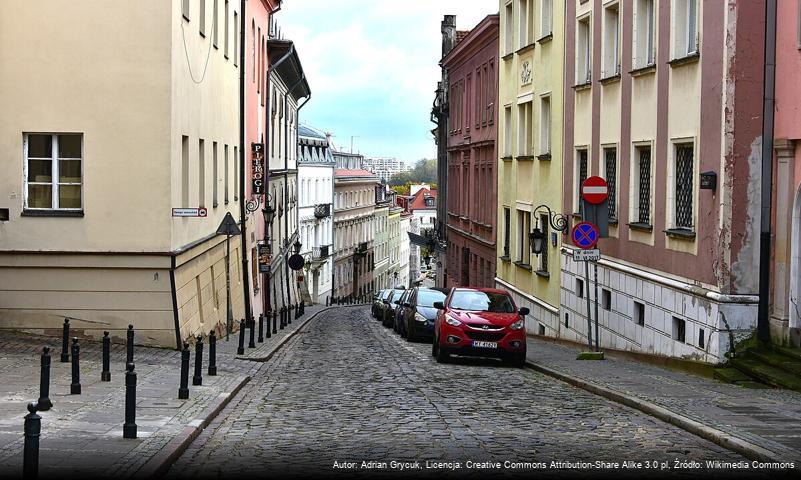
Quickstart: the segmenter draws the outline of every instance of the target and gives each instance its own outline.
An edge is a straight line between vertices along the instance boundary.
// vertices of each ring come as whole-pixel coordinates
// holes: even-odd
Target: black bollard
[[[238,355],[243,355],[244,353],[245,326],[245,320],[241,318],[240,323],[239,338],[239,342],[237,352]]]
[[[71,349],[72,361],[72,382],[70,388],[70,394],[81,394],[80,374],[79,361],[79,350],[78,339],[77,337],[73,337]]]
[[[137,426],[135,422],[136,390],[137,377],[134,371],[134,363],[128,361],[125,379],[126,394],[125,397],[125,422],[123,428],[123,438],[132,439],[137,438]]]
[[[329,305],[329,298],[330,297],[326,296],[325,305],[327,308]]]
[[[216,357],[216,335],[214,330],[211,330],[209,337],[209,355],[208,376],[217,376]]]
[[[52,407],[52,403],[49,397],[50,373],[51,359],[49,347],[43,347],[43,352],[41,356],[40,388],[40,396],[37,402],[38,410],[43,411],[47,411]]]
[[[268,310],[265,315],[266,325],[266,338],[271,338],[271,330],[272,332],[271,325],[271,312]]]
[[[202,385],[202,363],[203,341],[202,336],[198,334],[196,341],[195,364],[193,379],[193,385],[197,386]]]
[[[295,304],[294,309],[294,319],[297,320],[300,316],[300,304]]]
[[[65,317],[63,327],[62,350],[61,354],[60,361],[64,363],[69,362],[69,338],[70,330],[69,319]]]
[[[282,306],[280,312],[280,322],[279,326],[282,331],[285,327],[285,324],[286,310],[284,306]]]
[[[134,334],[133,325],[129,324],[127,332],[127,352],[126,363],[132,363],[134,360]]]
[[[301,310],[300,314],[301,316],[305,315],[305,300],[301,300]]]
[[[264,318],[264,314],[260,312],[259,316],[258,331],[258,341],[259,343],[263,343],[264,339],[263,328]]]
[[[251,318],[248,323],[249,323],[250,327],[249,334],[249,341],[248,348],[254,348],[256,347],[255,342],[255,327],[256,327],[255,323],[255,318],[251,317]]]
[[[273,319],[272,320],[273,327],[272,325],[272,333],[277,335],[278,331],[277,326],[278,312],[277,310],[273,310],[272,315]]]
[[[23,465],[23,479],[34,479],[38,477],[39,451],[39,443],[41,428],[41,416],[36,414],[38,407],[36,403],[30,402],[27,407],[29,414],[24,417],[24,442]]]
[[[178,399],[188,399],[189,397],[188,383],[189,365],[189,355],[190,357],[189,347],[188,343],[183,343],[183,348],[181,354],[181,366],[180,385],[178,393]]]
[[[107,382],[111,380],[110,367],[110,340],[108,331],[104,331],[104,334],[102,342],[102,364],[101,381]]]

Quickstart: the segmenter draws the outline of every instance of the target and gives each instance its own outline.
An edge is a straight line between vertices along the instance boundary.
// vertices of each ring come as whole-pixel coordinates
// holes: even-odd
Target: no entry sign
[[[608,197],[608,184],[603,178],[596,176],[588,177],[583,183],[581,192],[582,194],[582,198],[591,204],[596,205],[602,204]]]
[[[593,224],[589,222],[579,222],[572,228],[571,237],[574,245],[584,250],[593,249],[597,244],[599,237],[599,232],[597,227]]]

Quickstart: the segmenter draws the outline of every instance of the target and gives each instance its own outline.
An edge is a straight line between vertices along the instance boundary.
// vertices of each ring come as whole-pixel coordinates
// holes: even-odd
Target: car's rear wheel
[[[408,342],[414,342],[416,341],[416,337],[413,330],[411,326],[407,321],[404,329],[405,331],[405,337]]]
[[[435,336],[432,342],[432,356],[435,357],[437,356],[438,350],[438,338]]]
[[[450,359],[450,354],[443,348],[439,346],[437,346],[436,362],[441,363],[447,363]]]

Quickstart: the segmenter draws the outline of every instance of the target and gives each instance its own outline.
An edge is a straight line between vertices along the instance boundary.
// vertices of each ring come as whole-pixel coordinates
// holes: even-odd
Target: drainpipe
[[[246,0],[241,0],[240,13],[240,59],[239,63],[240,73],[240,113],[239,126],[240,130],[239,163],[240,178],[239,193],[241,233],[243,292],[244,296],[245,316],[246,322],[249,322],[252,316],[251,294],[248,261],[249,253],[247,247],[246,223],[247,219],[246,212],[245,189],[245,146],[246,142],[245,103],[246,92],[245,88],[246,64],[245,65]]]
[[[759,282],[759,297],[757,327],[757,334],[759,341],[770,342],[770,308],[769,303],[770,297],[771,224],[772,179],[775,97],[775,72],[777,5],[776,0],[766,0],[765,48],[764,89],[763,110],[762,151],[761,220]]]

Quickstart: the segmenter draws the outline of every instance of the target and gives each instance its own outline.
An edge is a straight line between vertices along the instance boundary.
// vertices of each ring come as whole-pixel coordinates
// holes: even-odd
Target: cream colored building
[[[560,284],[560,257],[561,233],[552,228],[548,208],[554,213],[562,213],[562,167],[563,161],[562,138],[565,33],[564,28],[564,0],[500,0],[501,29],[500,48],[499,91],[498,170],[497,287],[511,291],[518,306],[528,306],[532,313],[526,319],[528,332],[554,334],[559,328]],[[545,249],[538,256],[532,252],[529,235],[537,227],[546,235]]]
[[[37,331],[60,328],[64,317],[72,318],[73,335],[97,337],[106,329],[116,338],[123,338],[128,324],[135,325],[137,343],[170,346],[223,325],[226,317],[225,237],[214,234],[226,212],[239,219],[239,2],[223,0],[208,2],[202,17],[195,1],[185,13],[179,0],[49,2],[8,0],[0,17],[0,44],[15,47],[0,49],[0,157],[5,175],[0,176],[0,209],[8,209],[8,221],[0,221],[0,326]],[[231,238],[230,272],[234,319],[243,317],[242,261],[239,237]],[[172,208],[203,208],[207,214],[201,217],[173,217]]]

